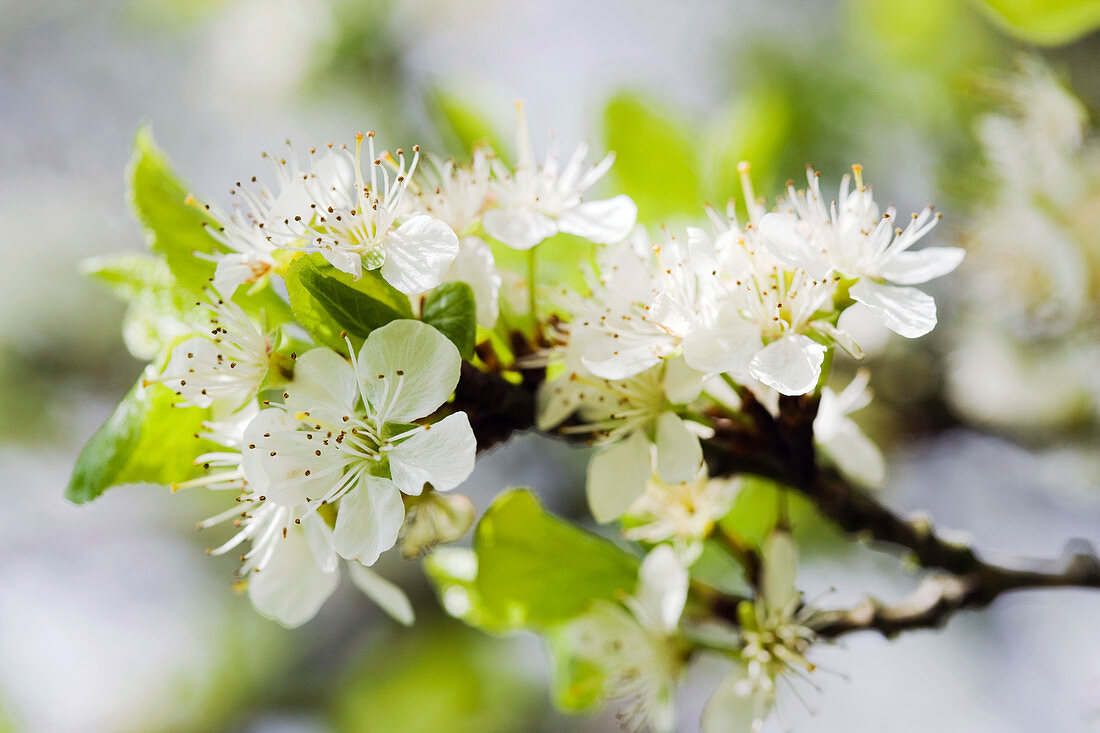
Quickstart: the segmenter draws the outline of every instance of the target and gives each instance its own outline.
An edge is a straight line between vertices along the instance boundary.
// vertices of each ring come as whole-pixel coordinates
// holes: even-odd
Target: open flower
[[[608,602],[598,602],[587,612],[568,623],[561,632],[564,645],[575,658],[598,669],[604,678],[603,699],[622,701],[618,716],[625,730],[636,731],[649,727],[660,733],[671,733],[675,728],[675,694],[684,670],[686,658],[676,635],[688,592],[688,573],[669,546],[661,545],[650,552],[640,567],[638,584],[634,595],[623,599],[626,607]]]
[[[846,476],[866,486],[873,487],[882,486],[887,471],[881,451],[848,416],[871,402],[871,392],[868,388],[869,374],[866,370],[861,369],[845,389],[838,394],[828,387],[822,389],[818,411],[813,425],[815,441]]]
[[[161,382],[177,393],[183,400],[180,404],[207,407],[215,405],[230,413],[255,399],[260,386],[268,372],[270,356],[274,345],[262,325],[256,324],[233,302],[219,298],[213,303],[201,304],[213,314],[209,321],[210,335],[189,337],[174,347],[163,373],[158,378],[146,379],[145,383]]]
[[[653,475],[644,494],[630,507],[628,514],[633,523],[623,533],[624,538],[653,544],[669,541],[683,563],[689,566],[698,558],[703,548],[703,542],[710,533],[717,521],[729,513],[740,486],[740,479],[710,478],[704,466],[693,479],[670,484]]]
[[[537,425],[544,430],[552,429],[576,412],[579,422],[561,428],[564,433],[590,433],[600,446],[588,466],[587,495],[593,516],[600,522],[610,522],[625,513],[644,491],[654,471],[666,482],[675,483],[695,477],[703,460],[698,436],[690,423],[679,416],[675,407],[690,402],[699,394],[704,376],[686,366],[681,359],[672,359],[626,380],[607,380],[592,376],[581,368],[543,385],[539,391]]]
[[[437,491],[448,491],[463,482],[473,469],[476,443],[465,412],[454,413],[431,425],[410,422],[434,413],[452,393],[459,378],[460,357],[454,345],[435,329],[417,321],[398,320],[372,332],[351,364],[330,349],[314,349],[298,358],[293,383],[286,388],[284,405],[261,411],[246,431],[245,472],[268,486],[266,499],[284,507],[308,504],[313,508],[340,501],[332,541],[338,555],[369,565],[394,544],[406,516],[401,494],[419,495],[428,483]]]
[[[763,556],[763,575],[760,593],[754,601],[743,601],[737,609],[741,627],[741,645],[738,668],[721,682],[707,703],[703,720],[703,733],[720,733],[741,729],[751,720],[751,730],[759,731],[776,703],[777,683],[781,678],[790,683],[802,679],[804,673],[815,668],[804,656],[816,635],[805,623],[813,610],[801,604],[801,594],[795,589],[796,563],[796,548],[788,532],[777,530],[769,537]]]
[[[357,135],[354,155],[341,150],[346,159],[346,165],[319,173],[305,174],[308,207],[296,213],[287,212],[278,226],[267,228],[271,235],[289,243],[279,245],[294,250],[321,253],[330,264],[357,279],[364,270],[381,268],[381,275],[398,290],[411,294],[420,293],[438,285],[458,252],[458,236],[445,223],[423,213],[406,217],[408,188],[419,159],[419,146],[415,147],[407,170],[403,151],[397,150],[392,175],[382,157],[376,157],[372,133],[367,133],[369,177],[364,174],[362,158],[363,134]]]
[[[492,237],[515,249],[529,249],[561,231],[602,244],[618,243],[629,235],[636,222],[638,208],[628,196],[620,195],[607,200],[583,201],[583,194],[608,172],[614,160],[614,154],[610,153],[595,165],[585,166],[588,145],[581,143],[562,169],[557,152],[557,142],[553,137],[544,163],[539,167],[535,162],[535,154],[521,105],[517,105],[518,120],[517,137],[517,166],[511,171],[497,158],[492,161],[495,178],[492,185],[498,204],[482,215],[482,225]]]
[[[963,260],[964,250],[951,247],[928,247],[915,252],[910,250],[941,218],[928,207],[913,216],[904,229],[897,228],[895,208],[890,207],[881,215],[868,187],[863,185],[860,166],[853,166],[857,189],[849,191],[850,179],[844,175],[837,201],[827,206],[821,194],[817,174],[812,169],[808,171],[809,185],[807,191],[796,191],[792,184],[779,212],[764,215],[760,223],[760,229],[770,251],[784,263],[805,269],[817,278],[825,278],[831,270],[848,279],[858,279],[849,289],[849,297],[865,306],[884,325],[900,335],[911,338],[927,334],[936,324],[935,300],[922,291],[906,286],[920,284],[953,271]]]

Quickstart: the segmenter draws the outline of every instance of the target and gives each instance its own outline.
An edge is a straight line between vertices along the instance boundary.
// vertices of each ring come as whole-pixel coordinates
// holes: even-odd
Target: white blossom
[[[352,364],[333,351],[319,347],[298,357],[294,379],[284,394],[284,404],[262,411],[246,430],[246,474],[267,483],[267,500],[282,506],[308,505],[312,508],[339,501],[332,542],[338,555],[370,565],[396,542],[405,517],[401,494],[419,495],[428,483],[437,491],[448,491],[466,479],[474,467],[475,440],[465,413],[454,413],[433,424],[415,424],[410,421],[433,414],[453,392],[459,376],[460,357],[453,343],[433,328],[417,321],[399,320],[371,332]]]
[[[144,380],[146,384],[156,382],[163,383],[182,398],[181,405],[192,405],[205,408],[215,404],[223,410],[232,411],[255,399],[261,385],[268,372],[270,359],[274,344],[262,325],[255,323],[233,301],[217,298],[214,303],[199,303],[212,314],[208,322],[209,334],[185,339],[173,348],[163,373],[158,377]]]
[[[815,441],[847,477],[869,487],[880,487],[885,479],[886,471],[885,461],[880,450],[848,416],[870,403],[872,395],[868,388],[869,373],[861,368],[845,389],[837,393],[827,386],[822,389],[817,415],[813,425]]]
[[[688,573],[669,546],[662,544],[649,553],[640,567],[638,584],[634,595],[623,599],[626,608],[609,602],[598,602],[586,613],[567,623],[562,633],[570,652],[598,669],[604,676],[603,699],[622,701],[617,716],[625,729],[636,732],[649,727],[658,733],[671,733],[676,727],[675,694],[685,667],[685,655],[676,635],[688,592]]]
[[[622,532],[625,539],[655,544],[669,541],[683,563],[688,566],[697,559],[703,548],[703,543],[719,519],[729,513],[740,486],[740,479],[710,478],[704,466],[693,479],[676,483],[667,483],[653,475],[645,491],[627,511],[632,524]]]
[[[482,223],[486,232],[499,241],[516,249],[528,250],[560,231],[603,244],[619,243],[629,235],[636,222],[638,208],[628,196],[620,195],[607,200],[584,201],[584,193],[606,174],[615,159],[611,152],[595,165],[585,166],[589,146],[581,143],[562,168],[558,156],[556,139],[551,137],[550,147],[542,166],[537,165],[522,105],[517,105],[518,118],[516,154],[517,166],[511,171],[498,158],[491,161],[495,176],[491,186],[497,199],[496,206],[483,214]]]

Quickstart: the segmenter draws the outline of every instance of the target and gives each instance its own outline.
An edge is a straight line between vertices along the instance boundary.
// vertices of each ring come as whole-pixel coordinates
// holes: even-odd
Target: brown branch
[[[744,392],[741,412],[747,419],[741,422],[718,414],[707,415],[715,434],[703,445],[712,476],[750,473],[770,478],[801,492],[814,503],[819,512],[842,530],[904,549],[924,568],[947,572],[929,577],[912,597],[893,607],[871,598],[850,610],[817,612],[810,624],[823,639],[871,629],[890,637],[908,629],[939,627],[958,610],[984,608],[1002,594],[1027,589],[1076,587],[1100,589],[1100,561],[1091,550],[1079,552],[1063,562],[1019,562],[1019,568],[988,563],[969,547],[940,537],[927,520],[907,520],[834,472],[819,465],[813,439],[813,423],[818,407],[815,396],[782,397],[777,417]],[[484,372],[464,363],[452,408],[467,411],[480,451],[496,446],[516,432],[533,428],[536,391],[545,374],[543,369],[524,370],[514,382],[497,372]],[[735,622],[736,597],[712,606],[716,615]]]
[[[958,611],[984,608],[1002,594],[1020,590],[1047,588],[1100,588],[1100,562],[1091,551],[1073,554],[1063,563],[1047,563],[1033,569],[1018,570],[984,564],[981,571],[960,576],[939,574],[927,577],[913,594],[897,605],[886,605],[877,599],[868,598],[850,610],[817,611],[807,623],[822,638],[830,639],[857,631],[877,631],[889,639],[906,630],[940,628]]]

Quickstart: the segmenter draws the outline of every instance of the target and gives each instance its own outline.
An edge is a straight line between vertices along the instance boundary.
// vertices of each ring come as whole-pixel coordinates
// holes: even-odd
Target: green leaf
[[[555,701],[561,709],[576,712],[586,712],[594,710],[605,702],[604,692],[607,679],[606,673],[591,661],[576,654],[574,648],[575,640],[570,639],[564,627],[557,627],[549,632],[546,636],[553,663],[552,668],[552,687]]]
[[[193,256],[195,252],[208,254],[221,250],[220,245],[205,228],[218,223],[197,205],[188,203],[189,190],[175,174],[163,152],[155,145],[150,127],[145,125],[136,134],[128,176],[130,200],[137,218],[144,228],[151,249],[165,258],[169,268],[180,286],[200,295],[214,271],[214,262]]]
[[[172,407],[175,396],[169,389],[158,384],[142,388],[140,381],[125,396],[108,419],[91,438],[80,453],[66,492],[66,498],[77,504],[91,501],[113,486],[137,483],[170,483],[190,479],[202,471],[192,463],[195,457],[213,448],[213,444],[195,437],[209,411],[195,407],[182,408]]]
[[[500,495],[482,517],[475,534],[473,555],[462,557],[450,553],[427,567],[436,584],[445,609],[469,623],[493,632],[522,629],[543,630],[573,618],[587,610],[594,599],[614,600],[635,590],[638,559],[606,540],[579,528],[545,511],[531,491],[515,488]]]
[[[609,176],[617,190],[630,196],[638,206],[640,220],[645,223],[655,223],[670,217],[689,215],[696,218],[703,198],[699,171],[700,158],[693,143],[694,133],[687,124],[653,102],[635,94],[624,92],[612,97],[604,111],[603,121],[605,145],[617,155]]]
[[[471,359],[475,347],[477,326],[475,295],[468,284],[460,282],[448,282],[441,285],[430,292],[424,302],[422,310],[422,320],[438,330],[454,343],[463,359]]]
[[[488,144],[498,156],[505,157],[510,149],[499,132],[499,127],[484,117],[480,110],[468,104],[466,95],[460,95],[438,89],[429,97],[429,102],[436,112],[432,117],[437,123],[441,134],[457,155],[462,156],[469,155],[479,144]]]
[[[294,315],[302,326],[320,343],[342,351],[345,347],[340,335],[343,330],[360,342],[373,330],[394,320],[414,317],[408,298],[388,284],[377,270],[365,272],[358,281],[328,264],[320,253],[297,258],[288,268],[285,279]]]
[[[1042,45],[1062,45],[1081,37],[1100,26],[1100,0],[977,0],[978,4],[997,24],[1010,33],[1026,41]]]

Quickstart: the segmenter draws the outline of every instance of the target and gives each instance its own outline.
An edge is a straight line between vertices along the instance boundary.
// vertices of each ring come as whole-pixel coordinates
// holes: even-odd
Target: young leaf
[[[588,609],[594,599],[614,600],[635,590],[638,560],[605,539],[581,529],[545,511],[533,493],[524,489],[514,489],[500,495],[483,516],[475,533],[473,562],[465,562],[466,575],[433,573],[446,609],[469,623],[494,631],[522,629],[543,630],[573,618]],[[457,586],[465,595],[461,602],[448,603],[447,593]]]
[[[209,411],[201,408],[177,408],[172,406],[175,397],[169,389],[160,385],[152,385],[143,388],[139,382],[126,395],[109,418],[91,438],[80,453],[66,492],[66,498],[77,504],[91,501],[113,486],[137,483],[170,483],[195,477],[200,471],[192,462],[196,456],[212,448],[213,444],[195,437]]]
[[[130,198],[135,214],[145,231],[151,249],[164,257],[178,284],[196,294],[200,294],[213,274],[215,265],[211,261],[197,257],[195,253],[212,253],[220,250],[220,245],[206,229],[206,225],[216,226],[216,221],[198,207],[187,202],[189,190],[175,174],[163,152],[155,145],[150,128],[144,125],[136,135],[128,176]]]
[[[472,106],[460,95],[439,89],[429,96],[429,103],[436,113],[432,117],[437,123],[441,134],[459,158],[466,158],[477,145],[487,143],[498,156],[506,157],[510,148],[499,133],[499,128],[484,117],[478,109]]]
[[[476,341],[476,308],[475,297],[469,285],[461,282],[448,282],[437,287],[428,294],[422,309],[422,320],[438,330],[454,343],[463,359],[468,359],[472,357]]]
[[[344,331],[358,340],[365,339],[370,332],[394,320],[414,317],[408,298],[386,283],[378,271],[366,271],[358,281],[328,264],[320,254],[316,253],[295,259],[286,272],[286,283],[294,315],[318,342],[341,351],[346,348],[339,334]]]

